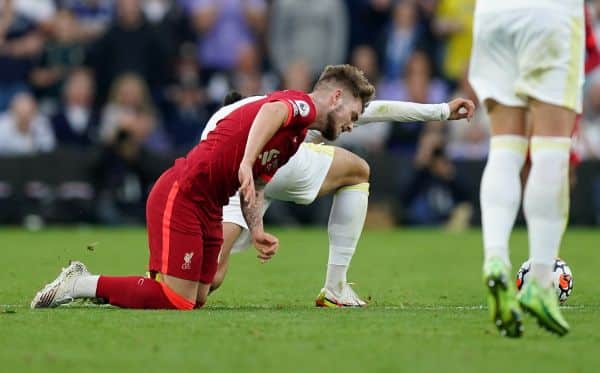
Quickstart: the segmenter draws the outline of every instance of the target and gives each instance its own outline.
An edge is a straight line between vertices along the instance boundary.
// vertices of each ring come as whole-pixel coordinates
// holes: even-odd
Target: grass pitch
[[[323,283],[327,258],[327,233],[323,230],[275,230],[281,241],[280,253],[270,263],[261,265],[251,251],[233,256],[229,275],[223,287],[212,297],[204,309],[190,312],[162,311],[135,311],[93,306],[72,306],[49,310],[29,310],[28,305],[35,292],[46,282],[54,278],[69,259],[83,260],[92,272],[119,275],[144,274],[147,257],[145,231],[141,229],[52,229],[34,233],[3,228],[0,232],[1,269],[0,276],[0,370],[8,372],[123,371],[166,372],[307,372],[319,371],[366,372],[490,372],[503,371],[540,372],[544,371],[597,372],[600,366],[600,300],[598,281],[600,230],[571,230],[567,232],[561,254],[574,271],[574,291],[564,311],[573,331],[565,338],[554,337],[539,329],[531,318],[526,318],[525,335],[520,341],[501,338],[488,318],[480,272],[481,263],[480,232],[475,230],[460,235],[433,230],[368,231],[364,233],[349,274],[359,294],[371,301],[369,307],[362,309],[316,309],[312,304]],[[516,268],[526,257],[526,233],[518,230],[512,237],[513,261]],[[90,251],[86,246],[96,242]]]

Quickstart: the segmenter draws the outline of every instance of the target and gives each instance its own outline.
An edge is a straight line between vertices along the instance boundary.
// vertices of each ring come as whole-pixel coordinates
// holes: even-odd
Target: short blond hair
[[[362,70],[352,65],[346,64],[342,64],[340,65],[329,65],[324,69],[315,85],[315,90],[319,89],[331,83],[341,85],[349,90],[354,97],[359,98],[362,102],[363,110],[365,105],[372,100],[375,93],[375,89],[365,76]]]

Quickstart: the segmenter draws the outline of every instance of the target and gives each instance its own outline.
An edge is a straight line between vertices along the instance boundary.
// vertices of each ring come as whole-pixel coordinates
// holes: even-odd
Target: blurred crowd
[[[443,102],[457,96],[476,98],[466,79],[471,43],[474,0],[0,0],[0,157],[50,152],[59,147],[112,149],[111,158],[115,163],[134,159],[143,153],[175,156],[184,153],[197,143],[206,121],[228,91],[234,89],[246,96],[261,94],[278,89],[309,90],[324,65],[348,62],[360,67],[377,87],[377,98],[429,103]],[[400,198],[414,200],[417,194],[432,185],[441,185],[447,189],[445,204],[455,205],[464,199],[453,177],[452,160],[484,160],[488,151],[489,127],[485,112],[479,108],[472,122],[385,124],[364,126],[341,138],[337,144],[351,149],[362,155],[391,153],[409,157],[415,170]],[[600,159],[600,70],[591,74],[585,87],[585,112],[577,145],[583,159]],[[588,2],[596,30],[600,32],[600,1]],[[425,222],[441,218],[432,218],[425,214]],[[416,221],[422,215],[415,209]]]

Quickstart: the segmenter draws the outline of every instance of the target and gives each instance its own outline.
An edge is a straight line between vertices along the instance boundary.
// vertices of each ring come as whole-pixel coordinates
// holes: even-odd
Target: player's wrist
[[[440,106],[440,116],[441,120],[448,120],[450,116],[451,112],[451,109],[449,103],[441,103]]]

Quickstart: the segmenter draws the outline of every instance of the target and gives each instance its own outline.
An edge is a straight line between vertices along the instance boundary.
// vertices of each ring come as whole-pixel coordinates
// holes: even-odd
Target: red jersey
[[[269,181],[278,169],[286,163],[297,150],[305,138],[308,126],[316,119],[316,108],[311,98],[304,92],[287,90],[274,92],[266,96],[257,98],[236,108],[218,121],[214,130],[184,157],[176,160],[174,167],[178,172],[180,190],[193,200],[219,208],[227,204],[229,197],[235,194],[239,187],[238,172],[244,153],[251,126],[259,110],[267,102],[283,102],[288,106],[289,114],[283,125],[265,145],[254,164],[253,169],[254,178]]]

